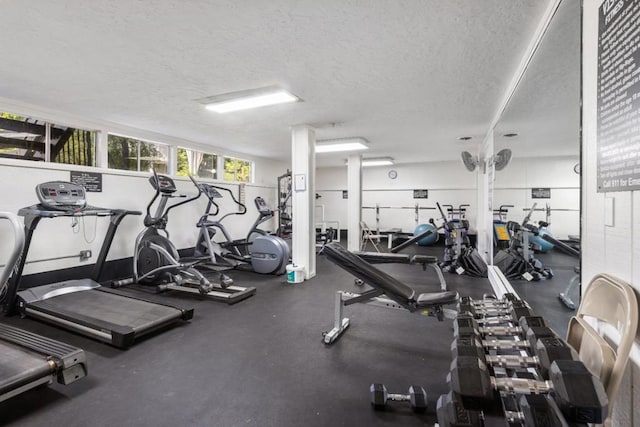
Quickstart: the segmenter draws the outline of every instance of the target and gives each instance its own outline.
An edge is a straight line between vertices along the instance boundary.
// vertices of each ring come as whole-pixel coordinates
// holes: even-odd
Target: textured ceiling
[[[514,156],[523,157],[554,156],[579,156],[580,146],[580,1],[565,0],[560,5],[543,39],[496,128],[495,137],[496,149],[511,148]],[[518,136],[514,138],[504,138],[504,133],[517,132]]]
[[[363,136],[372,144],[367,156],[391,155],[401,162],[457,158],[461,149],[471,149],[482,137],[548,3],[541,0],[328,0],[212,1],[199,0],[26,1],[1,0],[3,59],[0,63],[0,96],[15,100],[152,131],[249,154],[284,160],[290,159],[290,125],[305,123],[317,125],[317,138]],[[302,98],[304,102],[221,115],[208,112],[194,99],[278,83]],[[318,165],[339,161],[345,154],[319,157]],[[454,139],[461,135],[473,135],[475,142],[461,144]]]

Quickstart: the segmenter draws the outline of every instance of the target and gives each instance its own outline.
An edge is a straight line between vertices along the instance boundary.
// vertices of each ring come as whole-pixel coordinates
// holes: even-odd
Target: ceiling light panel
[[[362,159],[362,165],[363,167],[374,166],[380,166],[393,165],[394,163],[393,159],[390,157],[383,157],[381,158],[376,158]]]
[[[359,137],[352,138],[344,138],[329,140],[321,140],[316,142],[316,153],[340,152],[349,151],[365,150],[369,148],[366,139]]]
[[[296,102],[301,101],[301,99],[278,86],[267,87],[242,91],[223,94],[200,99],[197,101],[205,105],[206,109],[219,113],[226,113],[278,104]]]

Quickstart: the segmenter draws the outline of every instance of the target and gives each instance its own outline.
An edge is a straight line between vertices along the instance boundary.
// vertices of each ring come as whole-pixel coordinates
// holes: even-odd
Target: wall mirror
[[[580,177],[579,172],[580,150],[580,27],[581,6],[579,1],[563,0],[556,11],[546,32],[494,131],[494,152],[510,148],[512,155],[509,163],[502,171],[496,171],[493,192],[494,228],[497,221],[513,221],[521,224],[530,211],[529,223],[536,225],[548,223],[546,229],[556,238],[579,247],[580,221]],[[536,252],[532,255],[542,264],[542,268],[551,270],[552,277],[544,280],[548,272],[541,271],[542,280],[538,282],[524,280],[520,278],[510,280],[517,292],[535,308],[544,306],[558,315],[550,319],[558,331],[564,331],[572,311],[558,299],[575,275],[574,269],[580,261],[554,248],[544,252]],[[568,292],[567,297],[577,306],[579,302],[579,281]],[[506,265],[510,260],[501,257],[499,249],[494,248],[494,264]],[[546,246],[542,244],[535,247],[546,251]],[[498,246],[506,246],[506,242],[498,241]],[[500,233],[494,233],[495,240]]]

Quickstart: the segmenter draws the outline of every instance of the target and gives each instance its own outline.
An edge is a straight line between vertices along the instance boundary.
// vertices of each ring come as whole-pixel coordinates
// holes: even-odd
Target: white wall
[[[535,201],[537,209],[542,208],[548,203],[552,209],[570,209],[566,211],[552,211],[550,220],[551,224],[550,228],[555,237],[565,240],[569,234],[574,235],[580,235],[580,177],[575,173],[573,168],[579,160],[578,154],[574,157],[513,158],[507,167],[501,171],[497,171],[494,186],[494,210],[501,205],[515,205],[509,209],[508,220],[521,222],[526,214],[525,209],[529,210]],[[551,199],[531,199],[531,188],[551,188]],[[535,211],[530,218],[534,221],[545,220],[545,212]]]
[[[589,0],[584,2],[583,37],[583,139],[582,144],[583,186],[582,267],[583,287],[598,273],[609,273],[630,283],[636,290],[640,290],[640,195],[638,191],[628,192],[597,193],[597,98],[597,42],[598,8],[602,2],[597,0]],[[640,338],[636,338],[633,359],[629,365],[620,389],[614,409],[614,426],[640,426],[640,405],[634,404],[640,401]],[[605,198],[614,198],[614,226],[605,226]],[[636,28],[640,25],[635,21]]]
[[[146,205],[153,195],[153,190],[148,182],[149,174],[55,164],[6,159],[0,159],[0,210],[17,213],[20,208],[37,203],[37,198],[34,190],[36,185],[46,181],[70,179],[70,170],[83,170],[103,173],[103,193],[87,193],[89,203],[96,206],[145,211]],[[37,260],[51,257],[78,254],[80,250],[91,249],[94,257],[85,263],[94,263],[109,222],[103,218],[88,217],[79,220],[78,233],[71,228],[71,218],[43,219],[36,230],[27,260]],[[276,178],[285,168],[284,164],[268,160],[254,159],[256,184],[246,184],[246,198],[247,214],[241,217],[229,218],[225,222],[233,238],[243,238],[258,215],[253,200],[258,195],[262,196],[271,207],[275,208]],[[206,197],[202,197],[192,203],[179,207],[170,213],[168,229],[174,244],[180,249],[192,247],[197,237],[196,223],[206,207]],[[131,216],[123,221],[116,236],[108,259],[126,258],[133,256],[135,236],[143,229],[142,216]],[[26,265],[25,274],[66,268],[79,265],[78,258]],[[195,188],[188,178],[175,177],[179,193],[194,194]],[[1,249],[0,262],[5,263],[8,244],[4,243]],[[263,225],[264,229],[273,230],[276,226],[272,220]],[[231,203],[222,203],[221,211],[234,209]],[[238,195],[238,184],[220,184],[229,186]],[[9,229],[4,224],[0,230],[5,237]]]
[[[414,207],[417,201],[421,207],[435,207],[435,203],[459,205],[466,202],[471,205],[467,211],[467,217],[474,229],[476,210],[476,173],[468,172],[459,160],[429,163],[396,165],[387,167],[363,167],[363,206],[397,206]],[[347,189],[347,167],[320,168],[317,171],[317,191],[322,197],[315,202],[325,206],[325,219],[339,221],[343,229],[347,219],[347,202],[342,197],[342,191]],[[413,209],[380,209],[380,229],[399,228],[406,232],[412,232],[415,228],[415,214]],[[362,218],[371,228],[376,228],[375,210],[364,208]],[[419,223],[427,223],[429,218],[439,219],[439,215],[436,210],[420,210]],[[413,199],[413,189],[429,189],[428,199]],[[387,175],[390,169],[398,171],[398,177],[392,180]]]

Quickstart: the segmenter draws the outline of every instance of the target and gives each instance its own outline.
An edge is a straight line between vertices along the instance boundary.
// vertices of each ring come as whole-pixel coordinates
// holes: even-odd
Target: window
[[[217,177],[217,155],[197,151],[183,148],[178,148],[177,153],[177,175],[184,176],[191,174],[198,177],[216,179]]]
[[[51,124],[50,126],[51,138],[51,161],[57,163],[62,163],[89,166],[96,166],[95,156],[96,138],[96,132]]]
[[[136,171],[150,171],[153,166],[157,173],[167,173],[168,146],[156,143],[147,142],[133,138],[109,134],[108,137],[108,162],[109,168]]]
[[[227,157],[224,158],[224,181],[251,182],[252,174],[252,162],[244,160]]]
[[[95,166],[95,150],[96,132],[47,123],[45,121],[0,111],[0,157],[13,158],[28,160],[45,161],[45,148],[47,143],[51,143],[51,161],[61,163],[89,166]],[[50,133],[49,141],[47,141],[47,129]]]

